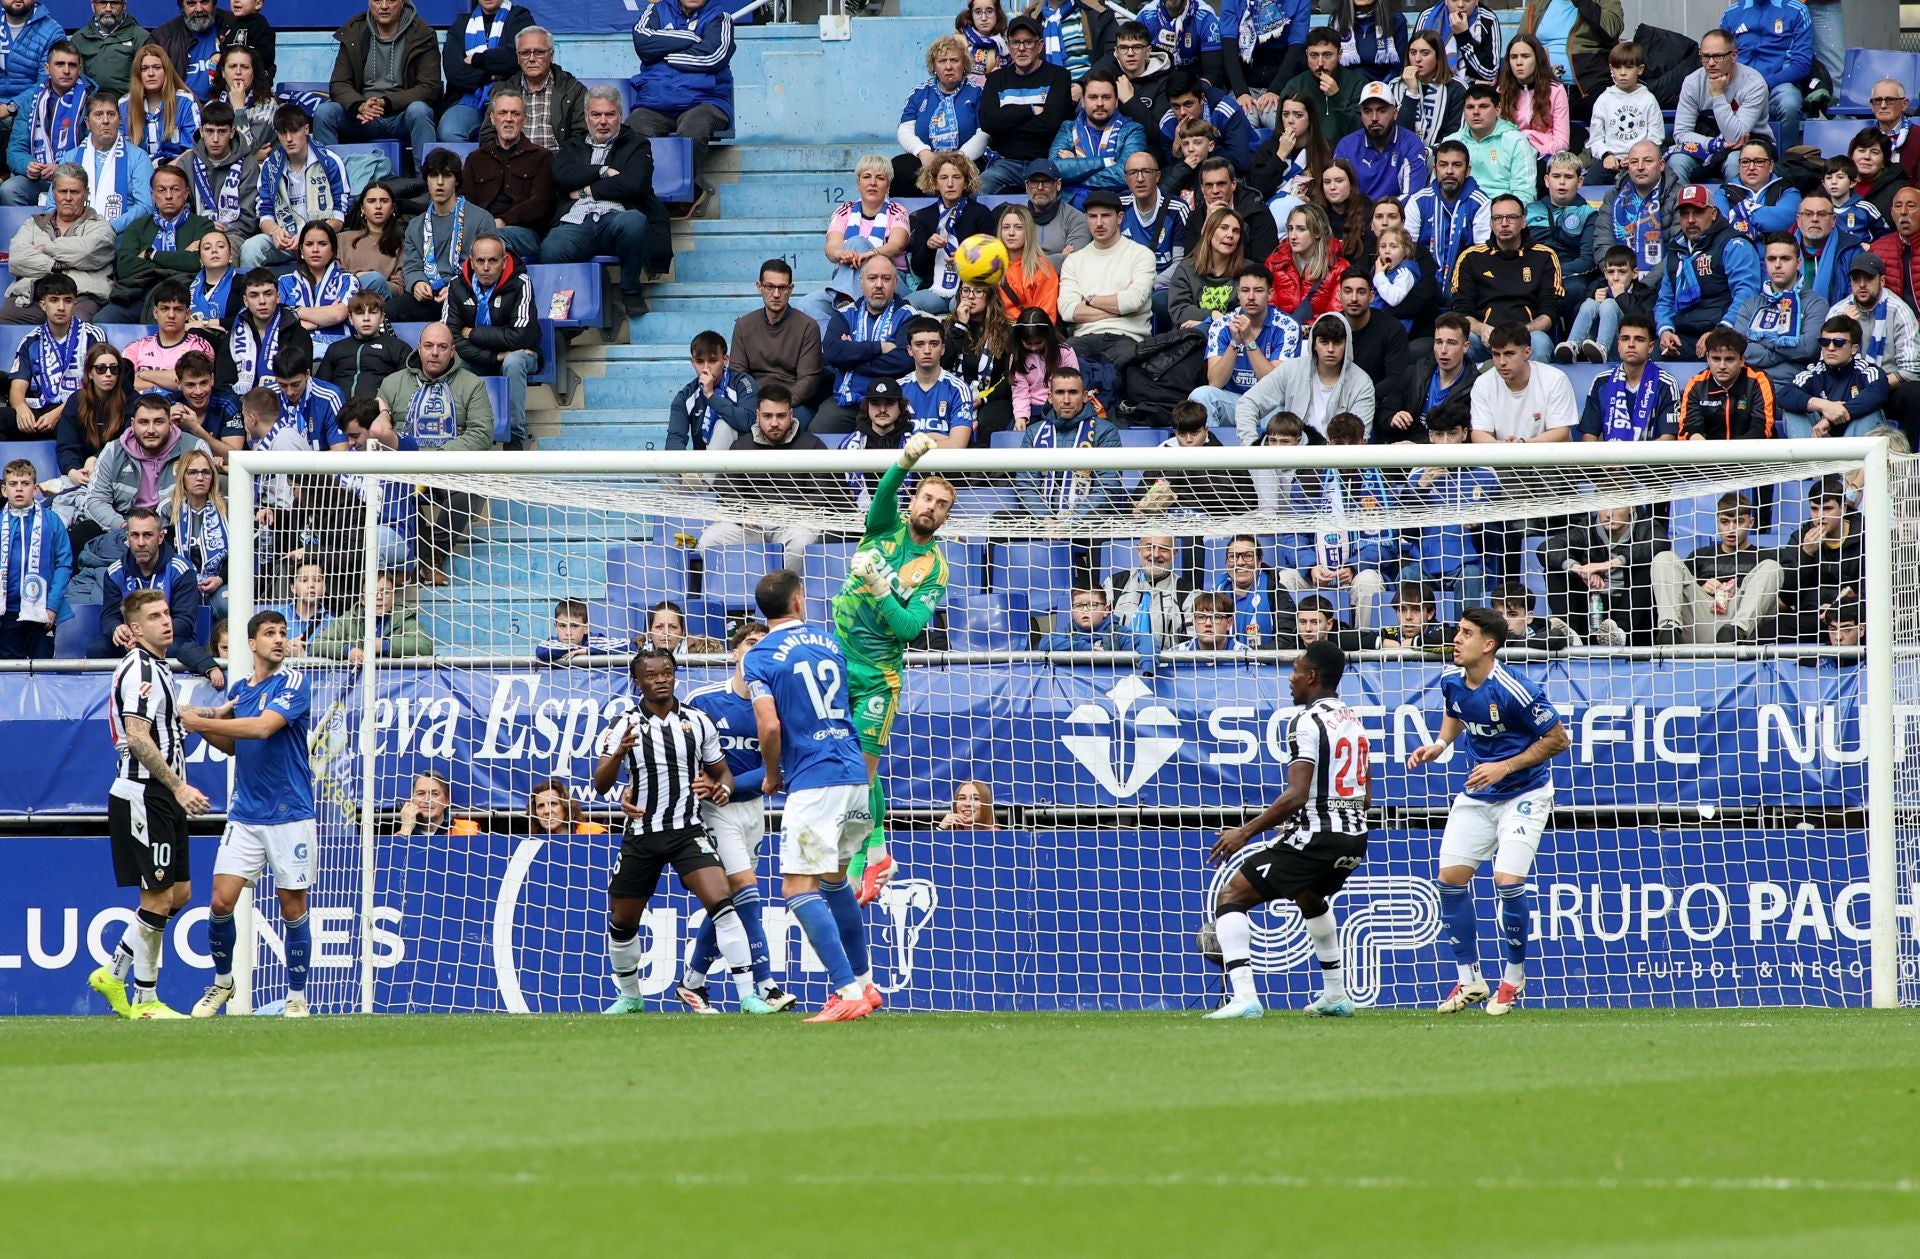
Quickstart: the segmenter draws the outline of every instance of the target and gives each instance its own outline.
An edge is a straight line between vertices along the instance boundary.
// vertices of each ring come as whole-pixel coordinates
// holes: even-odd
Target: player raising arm
[[[861,542],[851,562],[849,575],[833,602],[833,617],[847,667],[846,681],[870,786],[871,835],[851,868],[859,883],[857,904],[870,904],[895,873],[895,863],[886,850],[884,830],[885,793],[878,770],[899,705],[905,649],[925,631],[945,592],[949,571],[935,537],[948,518],[957,497],[951,484],[938,474],[922,477],[910,501],[904,523],[898,509],[898,492],[909,470],[938,443],[923,433],[907,440],[895,466],[885,472],[874,490]]]
[[[681,705],[674,692],[678,665],[671,654],[646,645],[629,666],[642,702],[622,715],[603,735],[593,781],[596,792],[607,793],[626,769],[632,788],[626,832],[609,886],[609,952],[618,996],[605,1012],[614,1015],[644,1011],[638,976],[641,946],[638,934],[644,911],[664,869],[671,864],[683,884],[704,906],[746,1014],[768,1014],[774,1011],[752,988],[749,939],[734,905],[716,850],[700,818],[701,802],[724,805],[731,800],[733,780],[712,721],[704,712]]]
[[[847,710],[846,664],[832,635],[806,624],[804,586],[799,574],[783,568],[766,574],[756,586],[755,599],[770,632],[745,655],[742,668],[753,702],[765,775],[762,791],[770,795],[786,786],[780,856],[783,896],[826,970],[835,991],[811,1022],[852,1021],[879,1009],[883,998],[872,980],[864,923],[847,877],[848,862],[865,844],[872,827],[867,772]]]
[[[285,932],[288,991],[282,1015],[304,1018],[309,1012],[305,991],[313,945],[306,898],[312,882],[316,841],[315,805],[309,755],[310,687],[302,672],[283,666],[292,651],[288,620],[280,611],[256,612],[248,621],[248,642],[253,658],[252,676],[234,680],[227,689],[228,702],[219,708],[188,708],[184,726],[236,760],[234,793],[215,865],[207,936],[216,977],[191,1012],[197,1019],[217,1015],[234,993],[232,967],[237,935],[233,914],[241,890],[271,868]]]
[[[1532,905],[1529,877],[1552,810],[1554,791],[1548,762],[1569,748],[1570,739],[1559,717],[1539,688],[1506,669],[1496,657],[1506,638],[1506,620],[1490,607],[1463,611],[1453,639],[1453,666],[1442,671],[1441,688],[1445,711],[1438,742],[1416,748],[1407,759],[1410,768],[1434,762],[1465,732],[1470,763],[1464,791],[1452,801],[1441,844],[1437,878],[1442,917],[1458,968],[1458,983],[1437,1008],[1441,1013],[1454,1013],[1486,1000],[1489,1015],[1503,1015],[1513,1008],[1523,988]],[[1478,960],[1476,913],[1470,887],[1476,868],[1489,857],[1494,860],[1493,874],[1508,959],[1503,979],[1491,1000]]]
[[[91,973],[89,983],[121,1017],[156,1019],[185,1018],[157,999],[156,988],[167,923],[191,898],[187,818],[208,812],[207,796],[185,782],[184,753],[185,733],[167,655],[175,633],[166,594],[143,588],[127,595],[120,607],[133,646],[114,671],[108,716],[119,758],[108,805],[110,841],[117,886],[139,888],[139,907],[108,964]],[[130,971],[135,979],[130,1001],[125,980]]]
[[[1355,1011],[1345,989],[1337,922],[1328,901],[1365,858],[1371,796],[1368,740],[1359,719],[1336,694],[1345,669],[1345,653],[1329,640],[1310,643],[1294,660],[1290,683],[1292,700],[1303,709],[1292,721],[1287,790],[1265,810],[1246,824],[1221,832],[1208,857],[1211,864],[1236,859],[1238,867],[1216,897],[1214,925],[1231,990],[1230,998],[1207,1019],[1257,1018],[1264,1014],[1251,969],[1252,928],[1248,913],[1256,905],[1282,899],[1294,901],[1301,913],[1323,977],[1323,991],[1305,1007],[1308,1015],[1346,1017]],[[1264,844],[1248,849],[1249,842],[1271,828],[1285,825],[1280,834]]]

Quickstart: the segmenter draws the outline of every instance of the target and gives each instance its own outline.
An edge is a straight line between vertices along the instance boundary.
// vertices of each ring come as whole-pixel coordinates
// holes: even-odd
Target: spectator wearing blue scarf
[[[1732,325],[1747,337],[1746,363],[1766,372],[1777,388],[1787,385],[1816,356],[1821,325],[1827,321],[1828,303],[1823,297],[1801,284],[1800,248],[1790,233],[1781,232],[1768,235],[1763,242],[1766,283],[1734,310]]]
[[[8,462],[0,473],[0,490],[4,490],[5,506],[0,508],[0,660],[47,659],[53,654],[53,628],[73,615],[65,597],[73,569],[73,555],[66,528],[57,515],[40,498],[37,472],[30,460],[18,459]]]
[[[535,23],[531,10],[511,0],[474,0],[463,19],[455,18],[448,27],[442,52],[442,68],[447,90],[438,127],[438,139],[448,142],[469,142],[478,135],[493,81],[514,76],[519,70],[516,50],[518,33]]]

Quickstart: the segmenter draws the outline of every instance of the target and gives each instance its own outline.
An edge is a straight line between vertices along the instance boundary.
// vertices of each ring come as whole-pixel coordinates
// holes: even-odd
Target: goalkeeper
[[[878,770],[900,702],[904,650],[923,633],[945,593],[949,569],[934,537],[952,512],[956,494],[950,482],[935,474],[920,479],[902,521],[897,499],[907,474],[938,443],[929,435],[917,435],[905,442],[896,465],[885,472],[874,489],[862,539],[850,565],[849,575],[833,602],[834,623],[848,666],[848,690],[870,780],[869,799],[874,825],[867,847],[852,862],[849,876],[857,880],[859,904],[872,903],[895,872],[895,863],[886,850],[883,826],[885,797]]]

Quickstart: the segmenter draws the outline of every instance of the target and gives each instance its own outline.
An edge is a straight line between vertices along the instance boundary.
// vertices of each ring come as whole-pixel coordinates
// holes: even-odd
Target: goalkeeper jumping
[[[935,537],[951,512],[956,496],[951,483],[937,475],[923,476],[908,504],[905,522],[898,508],[899,491],[910,469],[938,443],[924,433],[906,441],[895,466],[884,472],[873,493],[862,539],[850,565],[849,575],[833,602],[834,622],[848,666],[848,689],[870,779],[870,804],[874,825],[866,850],[856,855],[848,873],[857,880],[859,904],[871,904],[894,874],[896,864],[887,851],[883,826],[886,799],[878,770],[899,705],[905,648],[924,632],[947,589],[948,569]]]

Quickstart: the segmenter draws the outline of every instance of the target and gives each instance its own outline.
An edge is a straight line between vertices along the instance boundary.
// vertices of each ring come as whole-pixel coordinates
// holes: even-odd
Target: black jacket
[[[533,284],[510,251],[506,256],[502,273],[489,298],[490,323],[482,324],[477,317],[477,297],[472,279],[472,264],[470,258],[450,280],[445,297],[443,318],[453,331],[456,351],[467,368],[478,375],[497,375],[501,373],[500,353],[519,350],[539,351],[540,333]]]
[[[661,210],[653,192],[653,161],[650,141],[623,126],[615,136],[604,163],[598,166],[591,163],[592,141],[586,134],[567,140],[554,158],[553,171],[556,194],[556,222],[565,215],[573,200],[566,194],[587,187],[593,197],[651,213]],[[602,170],[618,171],[616,175],[602,176]]]
[[[149,41],[159,46],[167,55],[173,67],[184,77],[191,58],[192,47],[198,37],[186,27],[183,16],[177,16],[149,32]],[[232,43],[245,42],[251,44],[251,36],[246,40],[234,40],[230,34],[234,19],[225,11],[216,7],[213,14],[217,45],[222,48]],[[271,83],[270,75],[272,66],[255,68],[258,81]],[[269,48],[266,60],[271,64],[273,51]]]
[[[1558,256],[1550,247],[1523,242],[1518,251],[1498,250],[1491,241],[1464,249],[1455,264],[1452,311],[1496,326],[1509,321],[1526,322],[1543,315],[1558,316],[1564,293]]]
[[[403,367],[411,349],[390,331],[381,331],[371,337],[347,336],[329,346],[315,372],[320,379],[337,387],[349,398],[375,396],[384,378]]]
[[[1373,310],[1369,314],[1365,329],[1350,327],[1350,354],[1352,362],[1375,382],[1376,397],[1373,441],[1390,442],[1396,438],[1383,431],[1382,418],[1389,418],[1398,411],[1410,409],[1404,390],[1404,366],[1410,358],[1407,332],[1397,319],[1385,311]]]
[[[931,283],[935,264],[934,252],[926,244],[937,228],[941,203],[936,199],[933,203],[913,212],[909,217],[909,242],[908,255],[909,269],[924,288]],[[951,235],[954,240],[964,240],[975,235],[993,235],[995,212],[973,197],[960,210],[955,228]]]
[[[518,33],[534,23],[531,8],[516,5],[509,14],[499,43],[470,63],[465,58],[467,24],[479,6],[475,3],[453,14],[446,32],[441,58],[443,76],[446,88],[445,105],[458,104],[462,96],[486,86],[495,80],[518,73],[516,46]]]
[[[1070,76],[1066,68],[1043,62],[1031,75],[1017,75],[1010,62],[995,69],[987,76],[979,108],[980,125],[988,134],[991,148],[1001,157],[1025,163],[1048,155],[1050,145],[1061,124],[1071,117],[1075,109]],[[1015,83],[1022,85],[1042,84],[1047,88],[1046,102],[1040,114],[1035,115],[1029,105],[1002,104],[1001,93]]]

